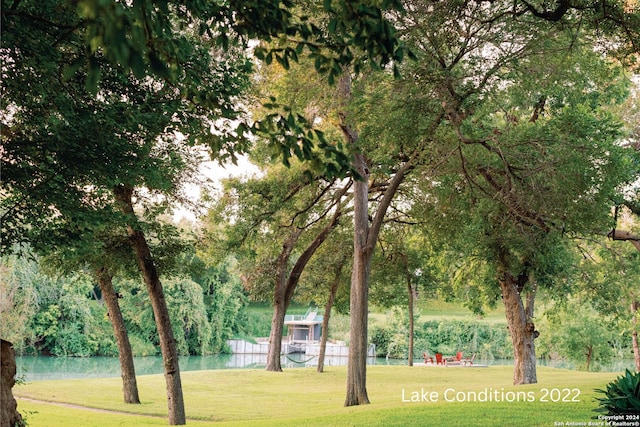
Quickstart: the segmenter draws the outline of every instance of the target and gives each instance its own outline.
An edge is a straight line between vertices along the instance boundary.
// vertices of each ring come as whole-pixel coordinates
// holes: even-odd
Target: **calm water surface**
[[[29,381],[59,379],[119,377],[120,373],[119,359],[114,357],[70,357],[20,356],[16,358],[17,376]],[[227,369],[263,369],[266,365],[266,355],[256,354],[235,354],[231,355],[193,356],[183,356],[179,359],[181,371]],[[137,375],[163,374],[162,358],[158,356],[133,358]],[[282,368],[291,368],[317,366],[317,357],[294,354],[282,358]],[[386,360],[382,358],[369,358],[368,365],[397,365],[407,363],[401,360]],[[325,366],[347,365],[347,357],[326,357]]]
[[[70,357],[18,356],[16,360],[18,371],[18,377],[28,381],[35,381],[39,380],[114,377],[120,377],[120,367],[118,358],[104,357],[94,357],[80,358]],[[266,362],[266,355],[254,354],[235,354],[231,355],[191,356],[180,357],[180,366],[182,371],[226,369],[264,369]],[[162,361],[160,356],[133,358],[137,375],[163,374]],[[283,368],[292,368],[317,366],[317,357],[306,357],[302,353],[282,357]],[[368,358],[368,365],[405,365],[407,360],[376,358]],[[624,360],[613,363],[603,370],[614,372],[624,371],[625,368],[633,368],[633,360]],[[347,365],[347,357],[326,357],[325,366]],[[541,360],[537,365],[573,369],[574,365],[564,362],[552,362]],[[494,360],[490,361],[477,361],[477,364],[494,365],[513,365],[513,360]]]

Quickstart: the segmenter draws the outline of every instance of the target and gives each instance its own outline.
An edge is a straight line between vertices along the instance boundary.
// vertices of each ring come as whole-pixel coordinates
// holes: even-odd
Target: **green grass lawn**
[[[552,426],[562,422],[589,422],[595,414],[594,388],[602,388],[619,374],[581,372],[538,367],[538,384],[512,387],[512,367],[466,368],[440,367],[370,366],[367,371],[370,405],[344,408],[346,367],[328,367],[325,373],[318,375],[314,369],[290,369],[280,374],[258,370],[227,370],[182,372],[182,378],[188,424],[202,426],[239,425],[268,426]],[[166,425],[166,398],[162,374],[138,377],[142,405],[127,405],[122,402],[120,378],[73,380],[41,381],[15,386],[14,393],[18,398],[18,408],[32,427],[82,426],[91,427]],[[83,409],[46,403],[40,401],[72,404],[94,409]],[[472,401],[474,393],[486,401]]]

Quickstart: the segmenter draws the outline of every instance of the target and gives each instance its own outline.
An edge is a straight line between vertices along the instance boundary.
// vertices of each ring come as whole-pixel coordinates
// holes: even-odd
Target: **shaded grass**
[[[317,374],[314,369],[291,369],[279,374],[258,370],[229,370],[182,372],[186,411],[191,425],[314,426],[343,426],[352,425],[391,426],[432,425],[467,426],[501,425],[540,426],[552,425],[556,422],[577,421],[588,422],[595,413],[594,388],[601,388],[616,377],[616,373],[590,373],[539,367],[538,372],[539,384],[512,387],[512,367],[462,368],[387,366],[370,366],[367,371],[370,405],[344,408],[346,367],[328,367],[325,373]],[[19,397],[58,402],[129,413],[115,414],[58,406],[19,399],[19,410],[26,414],[30,426],[69,426],[166,425],[166,400],[163,375],[151,375],[138,377],[142,405],[123,404],[120,378],[74,380],[40,381],[18,386],[13,391]],[[461,402],[454,394],[497,390],[499,394],[515,391],[531,397],[531,401],[495,402]],[[541,402],[545,388],[561,390],[565,388],[579,390],[578,402]],[[437,402],[407,402],[414,392],[421,397],[423,389],[438,394]],[[445,402],[445,392],[455,400]]]

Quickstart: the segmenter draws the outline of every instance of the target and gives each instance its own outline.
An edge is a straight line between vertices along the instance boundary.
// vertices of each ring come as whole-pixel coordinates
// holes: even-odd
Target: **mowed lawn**
[[[512,387],[512,367],[504,366],[481,368],[406,366],[370,366],[367,371],[367,388],[371,404],[344,408],[346,385],[346,367],[330,367],[321,375],[313,369],[301,368],[275,373],[258,370],[223,370],[182,372],[182,379],[188,424],[200,426],[242,425],[261,426],[554,426],[563,423],[597,422],[593,409],[597,407],[595,388],[603,388],[620,374],[582,372],[542,367],[538,368],[538,384]],[[109,426],[144,426],[167,425],[163,375],[138,376],[141,405],[122,404],[121,380],[117,378],[73,380],[39,381],[16,386],[13,391],[18,399],[18,409],[26,418],[30,427]]]

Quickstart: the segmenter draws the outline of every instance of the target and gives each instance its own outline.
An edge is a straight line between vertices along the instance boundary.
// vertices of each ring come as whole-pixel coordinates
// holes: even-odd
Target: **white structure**
[[[321,327],[323,316],[319,316],[316,311],[308,310],[306,315],[286,315],[284,323],[287,327],[288,331],[287,341],[291,344],[307,344],[319,342],[321,337]]]

